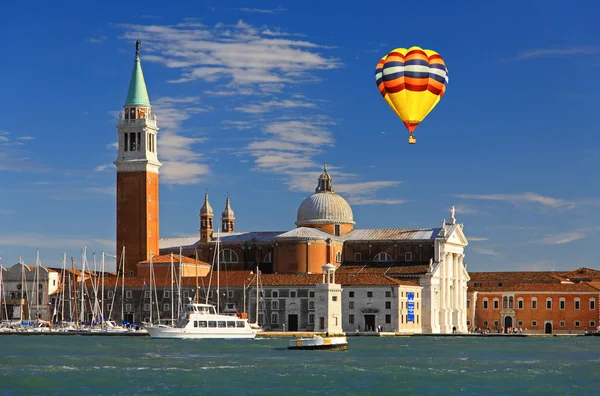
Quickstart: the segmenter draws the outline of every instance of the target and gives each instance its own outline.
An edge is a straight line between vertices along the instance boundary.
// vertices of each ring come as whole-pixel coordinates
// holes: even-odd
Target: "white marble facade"
[[[435,261],[431,260],[429,271],[420,278],[420,283],[423,288],[423,333],[438,333],[445,334],[454,332],[461,333],[467,333],[467,283],[470,278],[466,269],[464,250],[468,243],[463,231],[463,224],[457,224],[452,216],[449,224],[444,220],[442,228],[438,237],[435,241]]]

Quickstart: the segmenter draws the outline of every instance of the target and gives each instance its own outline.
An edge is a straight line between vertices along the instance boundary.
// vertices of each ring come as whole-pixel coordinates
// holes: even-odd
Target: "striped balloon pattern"
[[[435,51],[414,46],[408,49],[404,48],[396,48],[378,62],[376,69],[376,83],[381,94],[388,104],[405,124],[410,134],[413,134],[415,129],[437,104],[445,93],[448,80],[448,70],[442,57]]]

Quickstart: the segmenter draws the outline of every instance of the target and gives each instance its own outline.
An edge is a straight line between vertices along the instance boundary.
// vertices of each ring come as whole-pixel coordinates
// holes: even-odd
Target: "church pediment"
[[[461,224],[457,224],[450,227],[447,238],[447,243],[463,246],[463,247],[468,245],[468,241],[462,229],[463,228]]]

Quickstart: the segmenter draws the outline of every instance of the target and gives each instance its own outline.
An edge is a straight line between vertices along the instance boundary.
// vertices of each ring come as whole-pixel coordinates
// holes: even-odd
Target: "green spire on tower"
[[[150,102],[144,78],[141,65],[139,50],[142,41],[138,40],[136,42],[136,51],[133,71],[131,77],[127,96],[125,106],[133,105],[150,106]]]

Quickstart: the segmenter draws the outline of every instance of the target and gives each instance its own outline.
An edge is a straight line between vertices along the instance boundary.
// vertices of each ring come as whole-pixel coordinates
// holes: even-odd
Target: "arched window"
[[[509,297],[505,296],[503,298],[503,309],[509,308],[508,307],[508,298]]]
[[[574,309],[576,310],[580,310],[580,297],[579,299],[578,297],[574,299]]]
[[[514,309],[514,298],[515,297],[511,296],[509,298],[509,307],[510,309]]]
[[[494,298],[493,301],[493,309],[495,310],[499,309],[499,298]]]
[[[596,304],[595,305],[595,300],[594,298],[590,298],[589,301],[589,309],[591,310],[595,310]]]
[[[561,310],[565,310],[566,306],[566,299],[564,297],[560,297],[562,298],[559,298],[559,309]]]
[[[263,262],[267,263],[271,263],[272,261],[272,253],[268,253],[268,254],[264,256],[263,261]]]
[[[229,249],[225,249],[220,253],[219,258],[220,262],[225,264],[230,263],[238,263],[238,257],[236,253],[233,250]]]
[[[336,262],[338,262],[338,263],[342,261],[342,254],[341,252],[337,252],[336,255]]]
[[[488,305],[489,301],[488,298],[484,298],[483,301],[483,309],[488,309]]]
[[[537,299],[536,297],[532,297],[531,302],[531,309],[537,309]]]
[[[374,259],[375,262],[386,262],[393,261],[392,257],[387,253],[385,252],[381,252],[377,254]]]

